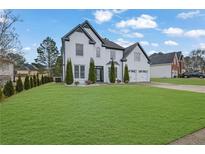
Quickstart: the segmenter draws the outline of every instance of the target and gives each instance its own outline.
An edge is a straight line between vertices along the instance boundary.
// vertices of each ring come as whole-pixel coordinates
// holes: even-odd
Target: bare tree
[[[1,14],[0,12],[0,55],[8,55],[9,53],[13,53],[20,52],[21,50],[21,46],[20,42],[18,38],[19,37],[15,30],[15,26],[14,26],[17,22],[21,21],[19,17],[12,14],[12,10],[3,10]]]

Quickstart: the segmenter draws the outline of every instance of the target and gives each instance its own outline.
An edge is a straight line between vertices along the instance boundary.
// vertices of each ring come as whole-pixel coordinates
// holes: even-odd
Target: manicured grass
[[[170,83],[177,84],[188,85],[205,85],[205,79],[195,78],[153,78],[150,80],[155,82]]]
[[[205,94],[163,89],[140,85],[109,86],[89,87],[68,87],[58,84],[48,84],[16,95],[5,100],[0,105],[0,144],[166,144],[174,140],[199,129],[205,127]]]

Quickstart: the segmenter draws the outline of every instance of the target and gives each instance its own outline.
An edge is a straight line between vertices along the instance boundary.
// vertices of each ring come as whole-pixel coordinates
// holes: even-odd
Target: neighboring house
[[[170,53],[165,53],[167,54],[161,53],[155,53],[153,54],[149,57],[151,61],[151,78],[168,78],[177,77],[185,71],[184,68],[184,61],[183,56],[181,52],[174,52]]]
[[[14,79],[14,62],[12,61],[8,58],[4,57],[0,55],[0,85],[3,85],[6,81],[11,80],[13,81]]]
[[[64,36],[62,38],[63,63],[63,79],[65,79],[67,60],[71,59],[73,67],[74,80],[83,83],[88,79],[89,65],[91,57],[94,60],[96,68],[95,67],[96,72],[96,76],[97,82],[109,82],[109,75],[112,59],[115,65],[116,79],[123,80],[124,67],[126,63],[129,69],[130,81],[133,82],[150,82],[150,68],[149,59],[145,52],[142,48],[139,43],[135,43],[129,47],[125,48],[105,38],[102,38],[96,31],[88,21],[85,21],[77,26]]]

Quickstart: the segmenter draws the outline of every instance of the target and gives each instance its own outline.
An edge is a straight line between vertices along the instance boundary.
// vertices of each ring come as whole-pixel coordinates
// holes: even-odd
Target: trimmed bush
[[[34,86],[34,84],[32,76],[30,78],[30,88],[33,88]]]
[[[36,87],[37,86],[37,82],[36,75],[33,75],[33,87]]]
[[[19,75],[16,83],[16,92],[18,93],[22,91],[23,91],[23,84],[21,79],[21,75],[20,77]]]
[[[30,89],[30,87],[29,76],[26,76],[24,83],[24,89],[26,90]]]
[[[69,61],[68,59],[66,71],[66,76],[65,80],[66,84],[72,84],[73,82],[73,76],[72,65],[71,58]]]
[[[37,72],[37,86],[39,86],[40,85],[39,74]]]
[[[3,97],[1,85],[0,88],[0,102],[2,98]]]
[[[124,71],[124,82],[127,83],[129,82],[129,76],[128,67],[126,63]]]
[[[14,95],[14,89],[12,81],[10,80],[11,81],[7,81],[5,85],[3,90],[4,96],[9,97],[13,95]]]
[[[92,81],[92,83],[95,83],[96,81],[96,77],[95,66],[94,61],[91,57],[90,62],[89,71],[89,75],[88,80]]]
[[[115,70],[114,61],[112,60],[110,72],[110,81],[111,83],[115,83]]]
[[[42,74],[41,79],[41,84],[44,84],[44,76]]]

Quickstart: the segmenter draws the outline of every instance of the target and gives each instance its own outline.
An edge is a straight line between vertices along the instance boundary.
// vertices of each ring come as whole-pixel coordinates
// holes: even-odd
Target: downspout
[[[62,51],[63,61],[63,65],[62,70],[63,68],[62,73],[63,71],[62,78],[63,82],[64,82],[65,76],[65,40],[66,39],[62,38]]]

